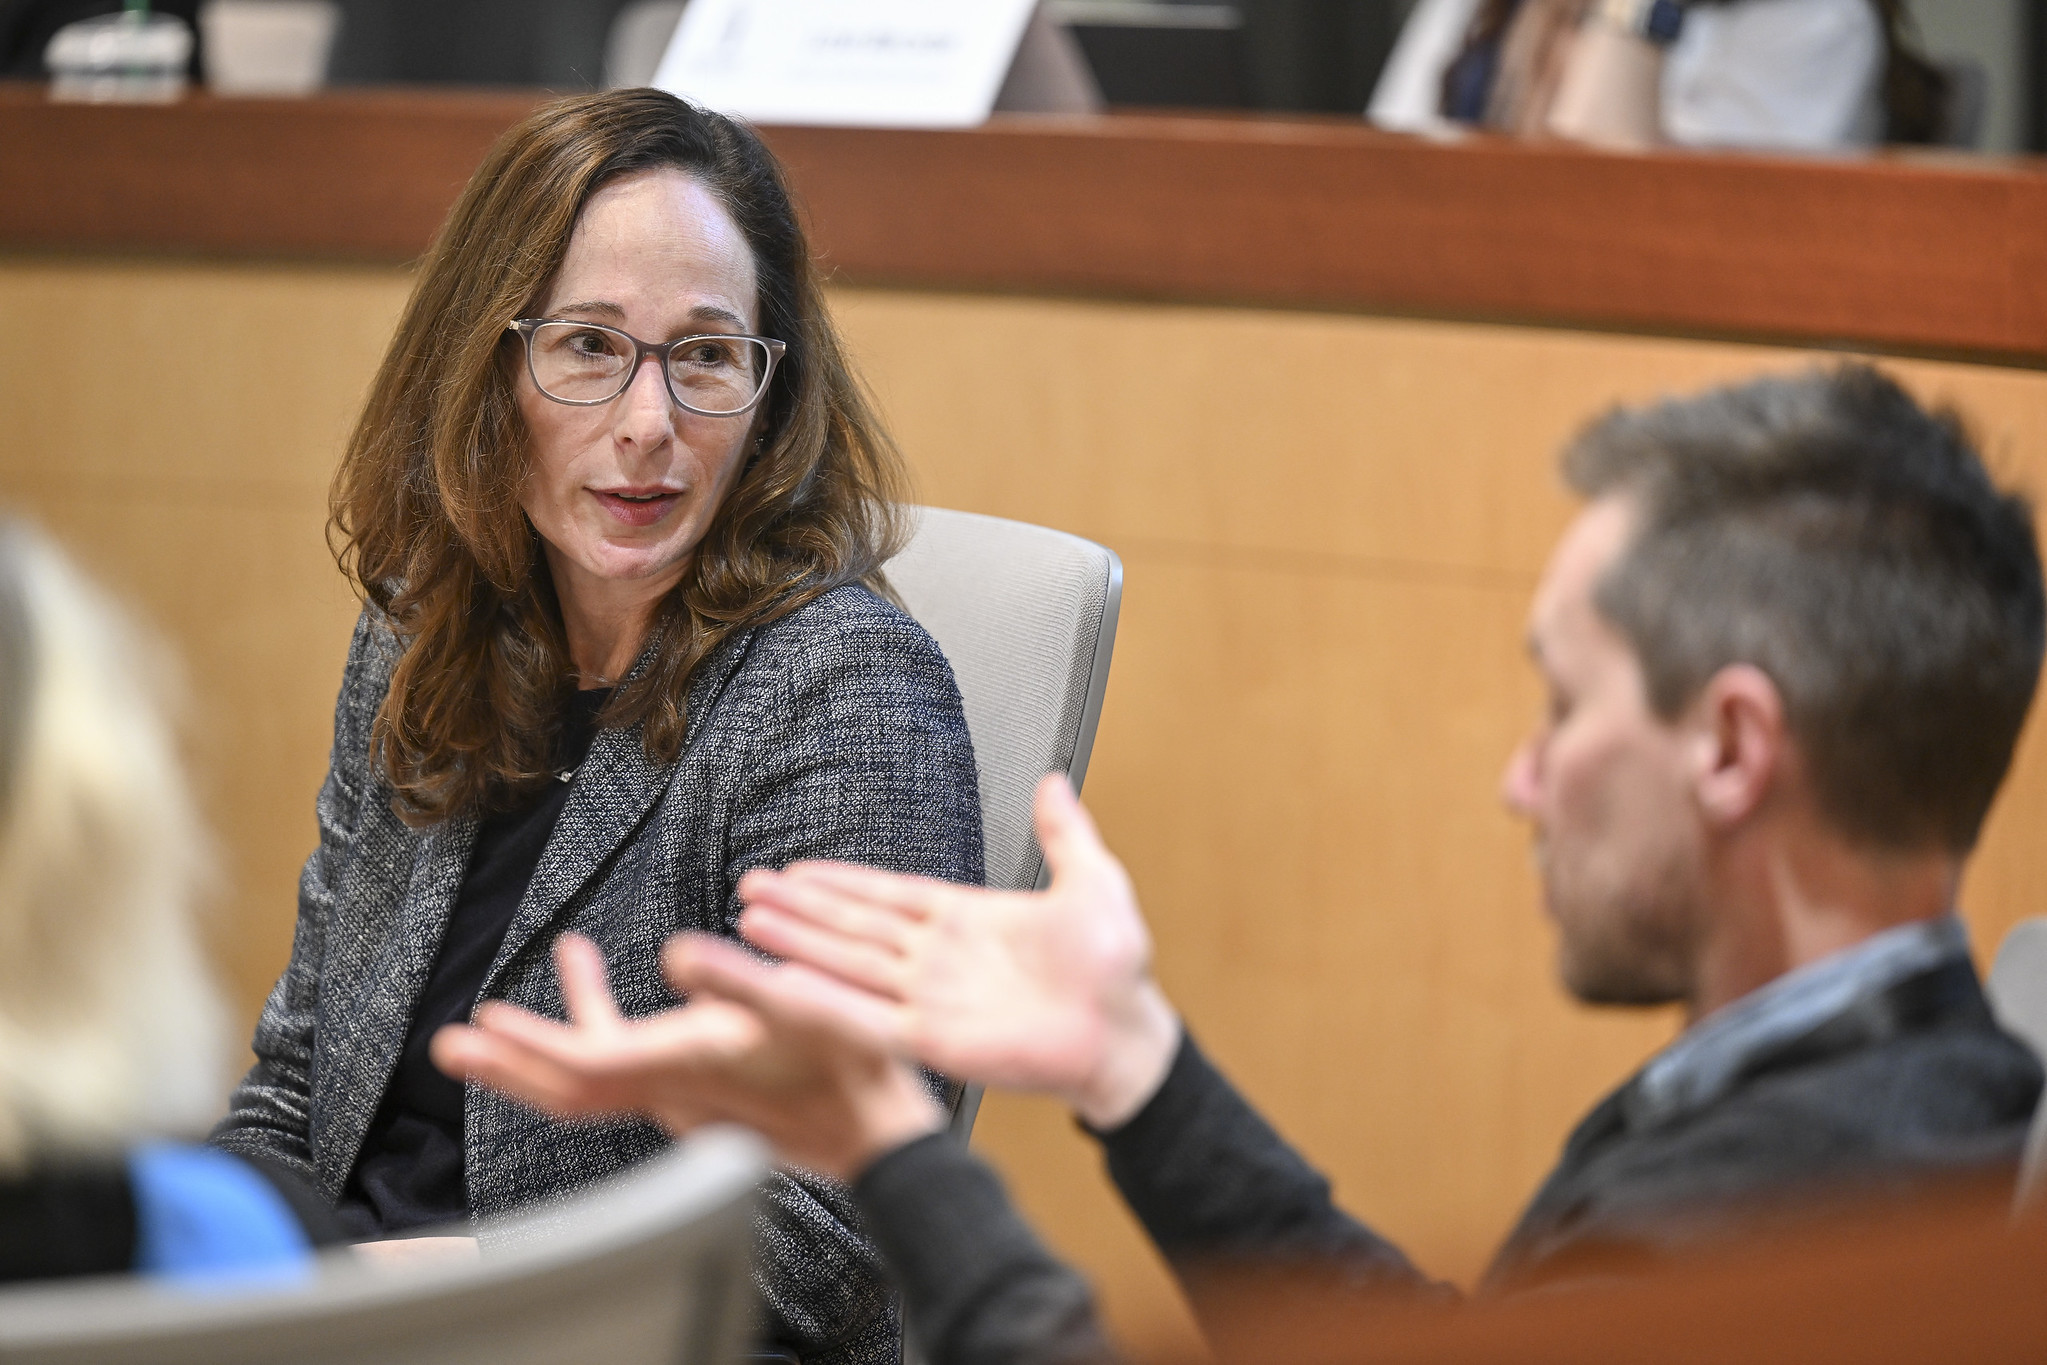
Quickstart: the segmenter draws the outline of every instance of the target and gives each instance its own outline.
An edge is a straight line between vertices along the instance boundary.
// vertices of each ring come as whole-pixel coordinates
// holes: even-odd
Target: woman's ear
[[[1737,825],[1754,813],[1783,778],[1790,756],[1782,695],[1769,675],[1750,664],[1734,664],[1720,669],[1707,683],[1689,710],[1695,762],[1692,775],[1695,797],[1706,820],[1717,829]]]

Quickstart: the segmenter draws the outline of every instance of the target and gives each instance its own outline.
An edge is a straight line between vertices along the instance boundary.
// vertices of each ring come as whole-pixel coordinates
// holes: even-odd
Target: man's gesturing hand
[[[565,934],[555,954],[570,1021],[566,1025],[497,1001],[479,1008],[475,1025],[442,1028],[431,1043],[434,1060],[444,1071],[503,1091],[545,1112],[566,1118],[641,1113],[679,1135],[708,1122],[737,1122],[760,1132],[786,1161],[848,1179],[885,1151],[942,1126],[943,1116],[917,1077],[870,1040],[841,1031],[836,1018],[811,1004],[806,983],[726,942],[690,934],[672,941],[664,957],[669,976],[692,997],[687,1006],[636,1019],[622,1017],[610,995],[601,954],[587,939]]]
[[[996,892],[840,864],[802,862],[782,872],[752,871],[740,882],[743,935],[787,960],[813,1017],[960,1079],[1059,1095],[1096,1127],[1114,1127],[1134,1115],[1161,1083],[1179,1040],[1179,1020],[1150,976],[1150,941],[1125,871],[1108,850],[1062,775],[1040,783],[1035,808],[1037,833],[1053,877],[1043,893]]]

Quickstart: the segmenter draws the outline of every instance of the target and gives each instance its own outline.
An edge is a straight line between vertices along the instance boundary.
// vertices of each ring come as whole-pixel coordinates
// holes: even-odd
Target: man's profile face
[[[1530,820],[1547,911],[1560,929],[1559,971],[1566,988],[1588,1003],[1664,1003],[1689,996],[1701,881],[1701,827],[1692,798],[1683,733],[1656,716],[1648,704],[1641,668],[1630,645],[1600,616],[1593,597],[1603,574],[1624,550],[1633,528],[1633,506],[1621,497],[1605,497],[1588,506],[1558,544],[1535,596],[1529,623],[1529,647],[1549,694],[1545,718],[1512,757],[1502,781],[1502,796],[1512,810]]]

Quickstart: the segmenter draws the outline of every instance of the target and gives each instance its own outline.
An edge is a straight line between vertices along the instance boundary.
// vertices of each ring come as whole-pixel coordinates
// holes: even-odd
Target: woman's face
[[[761,409],[727,418],[691,414],[670,401],[659,365],[644,359],[626,391],[607,405],[579,408],[554,402],[537,390],[523,360],[516,368],[517,400],[531,438],[530,460],[520,503],[542,538],[563,608],[572,612],[653,601],[679,580],[744,461]],[[602,323],[654,344],[688,334],[757,332],[755,268],[749,245],[727,211],[699,182],[677,169],[656,169],[621,178],[593,193],[579,217],[564,262],[542,301],[538,316]]]

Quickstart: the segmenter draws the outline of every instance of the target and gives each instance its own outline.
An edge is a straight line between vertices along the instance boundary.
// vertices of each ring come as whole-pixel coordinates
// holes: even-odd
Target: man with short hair
[[[1647,1263],[1848,1197],[2013,1163],[2042,1085],[2039,1063],[1993,1021],[1952,907],[1963,864],[2006,768],[2037,679],[2047,614],[2029,508],[1993,485],[1955,418],[1929,414],[1874,369],[1851,365],[1607,416],[1565,452],[1565,477],[1588,503],[1561,541],[1536,593],[1528,639],[1551,705],[1503,778],[1505,801],[1532,823],[1565,986],[1595,1004],[1683,1004],[1689,1028],[1588,1115],[1493,1264],[1485,1289],[1512,1290]],[[671,947],[671,978],[695,1003],[642,1021],[617,1017],[593,949],[565,940],[561,966],[573,1027],[494,1006],[435,1044],[441,1064],[563,1114],[638,1109],[679,1132],[714,1118],[758,1127],[787,1158],[847,1178],[904,1289],[918,1336],[935,1362],[1084,1360],[1105,1354],[1083,1283],[1044,1252],[983,1166],[942,1133],[943,1119],[908,1064],[1063,1097],[1101,1141],[1117,1187],[1192,1288],[1213,1268],[1327,1265],[1361,1288],[1425,1288],[1400,1252],[1333,1206],[1327,1185],[1208,1064],[1149,973],[1149,943],[1128,880],[1061,779],[1040,788],[1038,830],[1054,879],[1043,894],[1005,894],[820,863],[749,875],[742,931],[783,966],[695,936]]]

